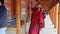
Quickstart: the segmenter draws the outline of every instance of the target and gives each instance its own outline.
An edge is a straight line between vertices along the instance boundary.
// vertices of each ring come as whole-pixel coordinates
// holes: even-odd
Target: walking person
[[[7,11],[4,5],[4,0],[0,0],[0,34],[6,34],[6,30],[7,26],[6,23],[7,25]]]

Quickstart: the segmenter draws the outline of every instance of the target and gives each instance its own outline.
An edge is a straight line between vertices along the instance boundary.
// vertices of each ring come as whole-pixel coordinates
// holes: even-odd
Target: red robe
[[[39,8],[34,8],[33,11],[31,18],[31,22],[29,30],[29,34],[39,34],[40,29],[44,27],[44,20],[43,22],[44,16],[41,8],[39,12],[38,9]]]

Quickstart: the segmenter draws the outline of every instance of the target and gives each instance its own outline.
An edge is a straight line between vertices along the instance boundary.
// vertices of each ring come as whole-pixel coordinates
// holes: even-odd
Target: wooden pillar
[[[27,34],[26,29],[26,18],[24,21],[25,33],[26,34]]]
[[[10,9],[11,7],[11,10],[10,15],[12,19],[13,15],[13,0],[10,0],[11,5]]]
[[[16,14],[15,12],[16,18],[16,34],[20,34],[20,30],[21,32],[20,27],[21,27],[20,24],[20,15],[21,7],[20,9],[21,0],[13,0],[17,3],[15,4],[16,8]]]
[[[11,0],[8,0],[9,12],[10,12],[9,17],[10,19],[11,17]]]
[[[58,19],[59,17],[58,22],[59,22],[58,25],[58,34],[60,34],[60,1],[59,3],[59,12]]]
[[[56,7],[58,6],[55,6],[53,7],[48,11],[53,24],[54,24],[55,29],[56,27],[56,10],[57,12]]]

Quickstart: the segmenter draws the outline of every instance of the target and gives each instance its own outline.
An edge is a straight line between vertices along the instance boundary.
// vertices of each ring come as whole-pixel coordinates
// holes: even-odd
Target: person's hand
[[[40,11],[41,5],[39,4],[37,5],[38,11]]]
[[[41,8],[41,5],[39,3],[37,7]]]

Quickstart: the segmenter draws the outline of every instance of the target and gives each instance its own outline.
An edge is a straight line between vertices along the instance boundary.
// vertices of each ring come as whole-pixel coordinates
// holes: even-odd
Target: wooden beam
[[[21,4],[21,0],[13,0],[17,3],[15,4],[16,6],[16,14],[15,12],[16,18],[16,34],[20,34],[20,30],[21,32],[20,27],[21,29],[20,22],[20,13],[21,9],[20,4]]]
[[[59,0],[39,0],[37,1],[44,2],[57,2]]]
[[[16,28],[7,28],[7,31],[12,30],[16,30]]]

